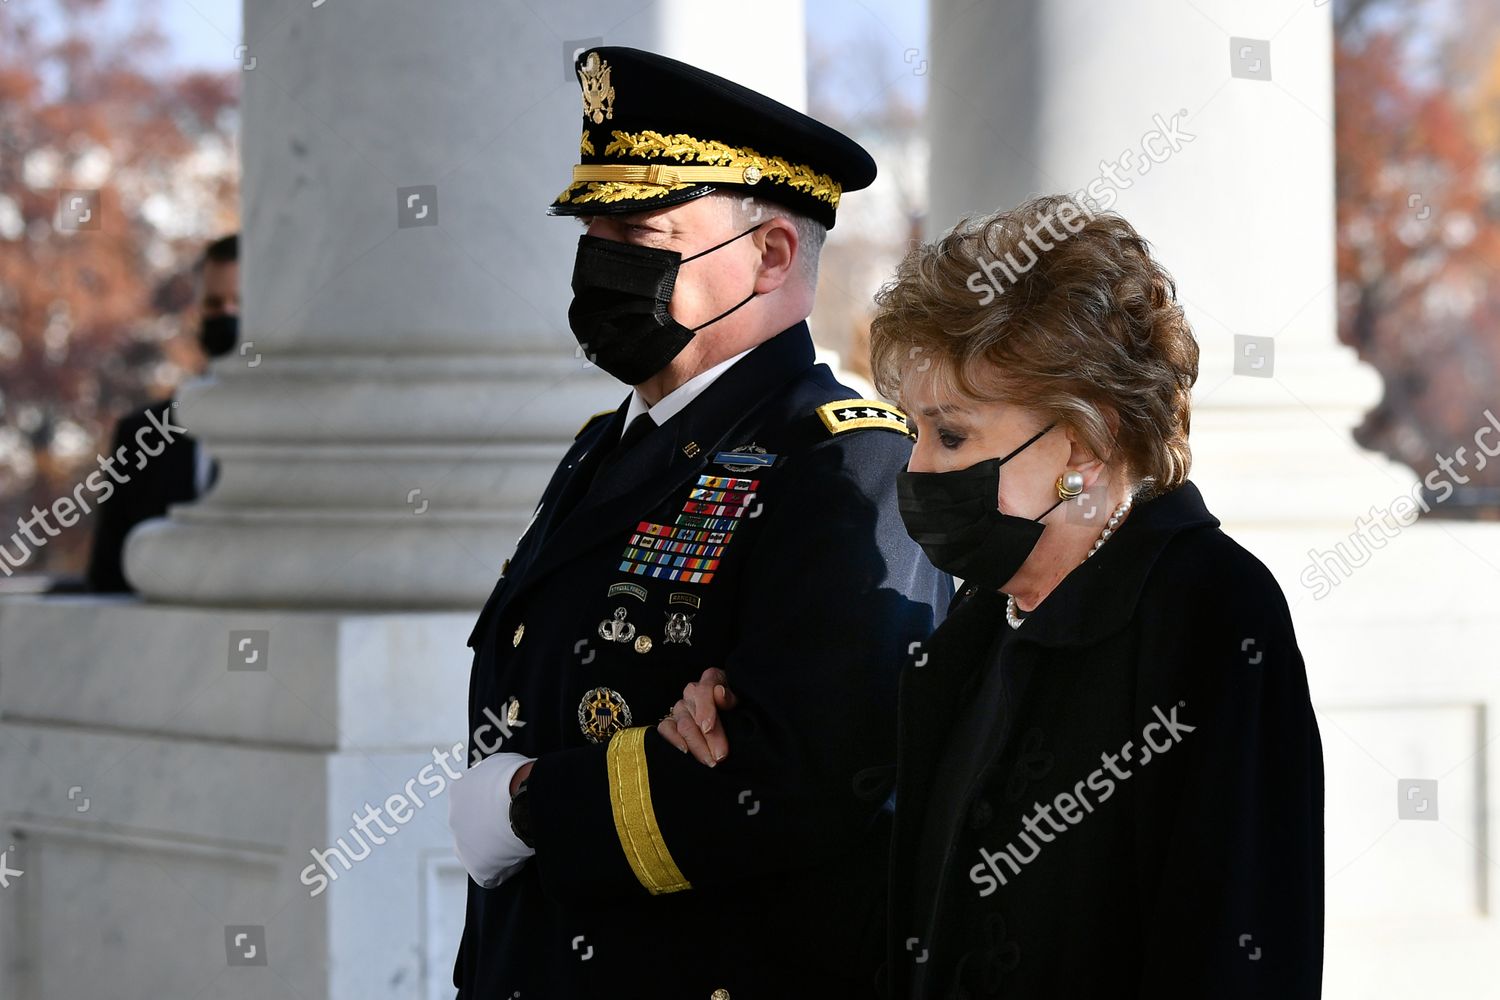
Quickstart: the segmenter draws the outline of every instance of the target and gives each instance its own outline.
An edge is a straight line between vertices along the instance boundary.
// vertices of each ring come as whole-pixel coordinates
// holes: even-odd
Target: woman
[[[1114,214],[1091,214],[1069,199],[1048,196],[994,216],[965,221],[939,241],[913,249],[880,295],[872,332],[873,367],[880,390],[901,402],[917,435],[911,459],[896,485],[906,527],[936,565],[964,581],[948,618],[907,665],[902,676],[885,990],[892,997],[1315,997],[1321,992],[1323,785],[1320,739],[1286,602],[1267,568],[1223,533],[1188,476],[1190,390],[1197,376],[1198,349],[1169,277],[1130,224]],[[660,728],[666,738],[706,760],[728,752],[715,712],[733,709],[733,694],[709,675],[688,689]]]

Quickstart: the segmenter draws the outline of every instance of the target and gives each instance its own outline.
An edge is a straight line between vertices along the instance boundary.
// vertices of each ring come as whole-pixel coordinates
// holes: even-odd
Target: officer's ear
[[[782,287],[794,273],[800,246],[796,227],[784,216],[776,216],[766,222],[752,237],[760,254],[760,265],[754,289],[757,294],[766,294]]]

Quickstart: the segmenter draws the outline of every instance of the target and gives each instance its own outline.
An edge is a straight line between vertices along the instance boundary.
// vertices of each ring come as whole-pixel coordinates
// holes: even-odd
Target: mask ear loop
[[[713,252],[718,249],[730,244],[757,230],[763,223],[759,223],[741,233],[703,251],[681,260],[678,265],[683,264]],[[689,332],[694,334],[736,311],[755,297],[757,293],[752,289],[750,294],[733,306],[697,327],[692,328]]]
[[[1055,422],[1049,424],[1026,441],[999,460],[999,465],[1003,465],[1043,436],[1056,426]]]
[[[741,233],[691,256],[681,259],[680,264],[684,264],[713,252],[738,240],[760,228],[765,223],[758,223]]]
[[[1056,426],[1055,422],[1049,424],[1012,451],[1000,459],[998,465],[1002,466],[1011,459],[1046,434]],[[1038,521],[1045,517],[1065,501],[1061,498],[1040,515],[1031,520]]]
[[[1032,520],[1036,521],[1040,521],[1044,518],[1059,506],[1065,502],[1065,499],[1060,499],[1035,519]]]
[[[746,304],[758,294],[752,290],[752,292],[738,303],[716,316],[697,327],[691,328],[689,332],[695,334],[699,331],[734,312]]]

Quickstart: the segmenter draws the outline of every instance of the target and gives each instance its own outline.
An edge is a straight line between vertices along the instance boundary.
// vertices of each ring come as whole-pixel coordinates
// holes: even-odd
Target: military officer
[[[569,327],[592,362],[633,389],[618,408],[587,420],[554,474],[468,640],[475,653],[469,700],[471,731],[505,729],[508,740],[473,740],[471,767],[449,792],[455,849],[472,877],[454,981],[461,999],[606,997],[705,1000],[869,996],[882,942],[889,816],[878,796],[860,795],[859,772],[894,759],[896,676],[946,610],[952,580],[930,567],[900,522],[892,483],[911,452],[906,417],[887,402],[860,398],[817,363],[805,320],[812,310],[818,252],[843,192],[869,186],[876,168],[864,149],[837,131],[726,79],[645,51],[605,46],[579,56],[583,116],[578,166],[549,211],[582,220]],[[708,768],[671,746],[654,728],[686,688],[710,669],[732,678],[737,708],[723,717],[734,751]]]

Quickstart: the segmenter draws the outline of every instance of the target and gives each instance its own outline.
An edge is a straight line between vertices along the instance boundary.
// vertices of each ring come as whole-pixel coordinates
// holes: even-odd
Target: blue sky
[[[123,29],[140,12],[155,10],[169,39],[168,61],[181,68],[221,68],[234,61],[233,46],[240,40],[242,0],[113,0],[103,16],[111,32]],[[856,42],[874,35],[887,42],[896,52],[925,48],[927,4],[921,0],[805,0],[809,35],[832,47],[844,41]],[[35,5],[49,21],[58,16],[54,0],[43,0]],[[495,0],[473,0],[484,4]],[[326,0],[337,4],[346,0]]]

